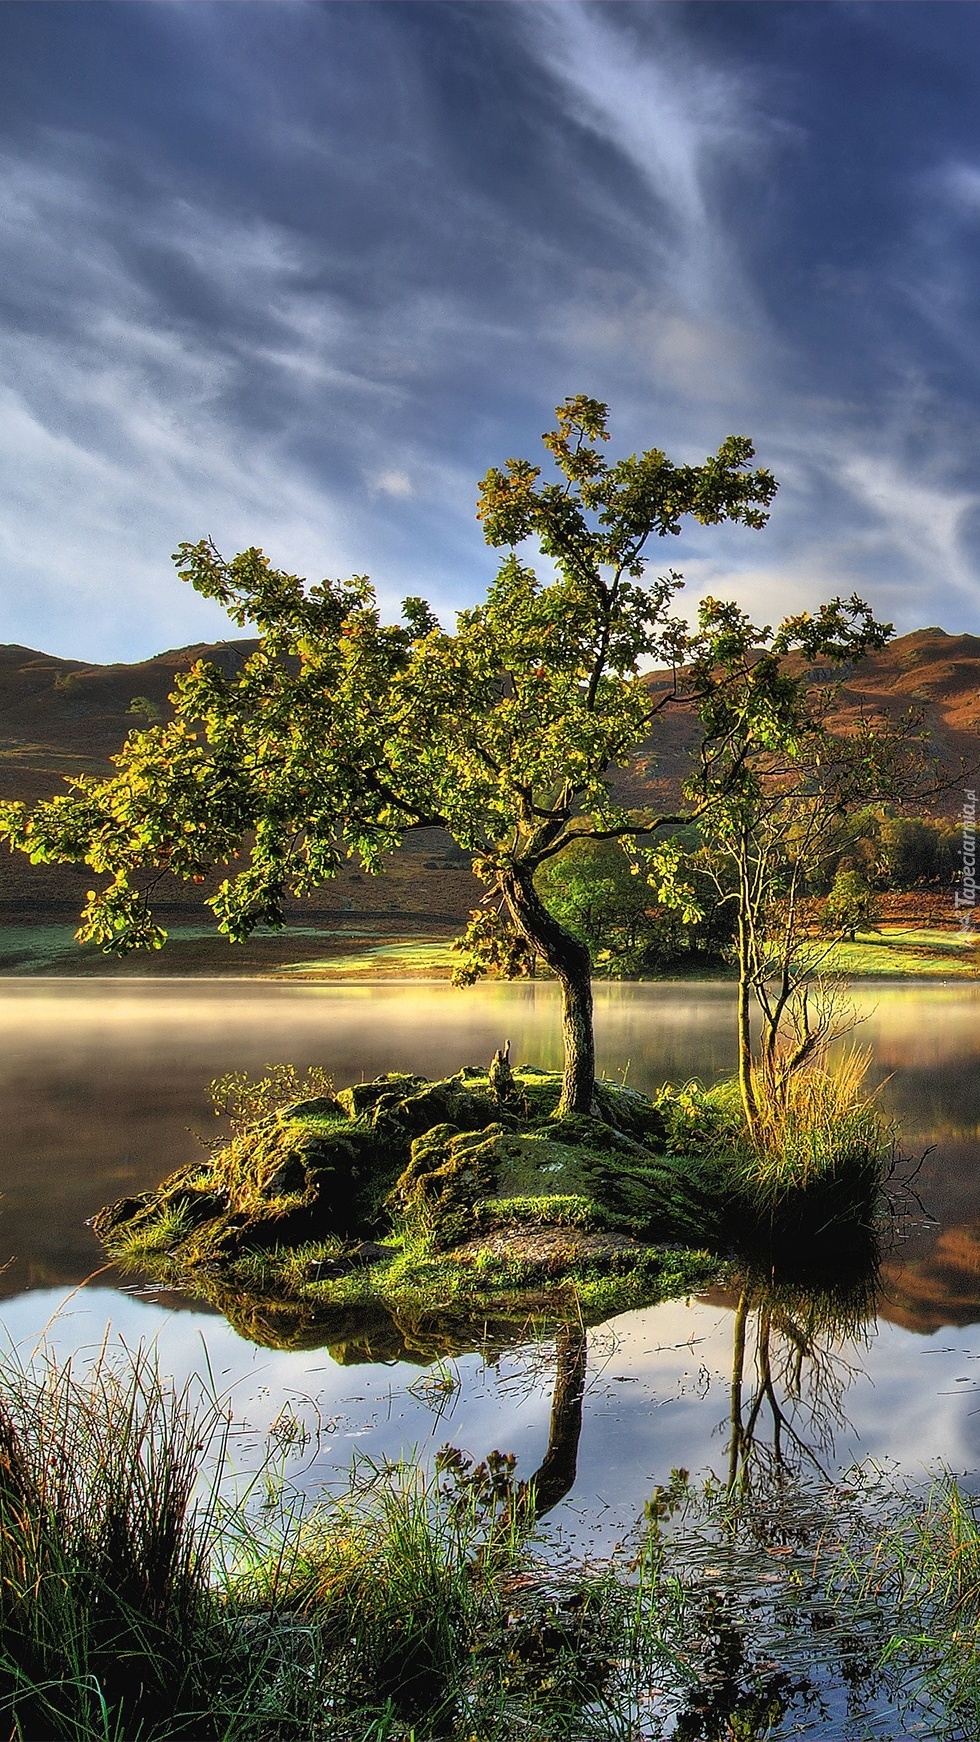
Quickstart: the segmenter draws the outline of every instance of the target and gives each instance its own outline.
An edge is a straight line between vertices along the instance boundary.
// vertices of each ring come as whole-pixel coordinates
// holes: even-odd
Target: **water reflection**
[[[0,990],[0,1085],[7,1142],[0,1163],[0,1263],[0,1293],[8,1297],[34,1287],[78,1284],[102,1265],[102,1251],[84,1223],[102,1203],[150,1188],[196,1153],[194,1131],[209,1135],[215,1127],[205,1090],[210,1078],[236,1067],[259,1072],[273,1059],[325,1064],[339,1082],[409,1065],[437,1076],[490,1055],[506,1033],[516,1055],[547,1068],[561,1052],[557,1009],[553,986],[492,986],[461,993],[443,985],[325,986],[223,981],[4,980]],[[928,1335],[941,1325],[968,1325],[980,1318],[980,986],[879,985],[853,989],[885,1107],[902,1122],[907,1148],[934,1146],[920,1174],[919,1191],[937,1223],[923,1228],[882,1266],[882,1315]],[[597,987],[597,1025],[601,1069],[646,1090],[695,1075],[710,1081],[732,1067],[732,987],[719,983]]]
[[[759,1481],[770,1486],[807,1465],[829,1480],[838,1434],[849,1427],[843,1399],[860,1370],[850,1355],[863,1343],[867,1348],[875,1320],[877,1267],[872,1263],[803,1288],[785,1282],[777,1286],[746,1276],[734,1291],[733,1344],[727,1475],[729,1490],[744,1489]]]
[[[527,1481],[526,1487],[533,1495],[535,1513],[540,1517],[553,1509],[572,1490],[576,1479],[578,1454],[581,1436],[588,1356],[587,1337],[584,1325],[571,1319],[558,1327],[555,1339],[555,1375],[546,1451],[538,1467]]]

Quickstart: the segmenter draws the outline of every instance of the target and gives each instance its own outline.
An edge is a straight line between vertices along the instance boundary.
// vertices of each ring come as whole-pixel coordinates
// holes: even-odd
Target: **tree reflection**
[[[773,1478],[808,1465],[829,1481],[827,1466],[833,1455],[836,1433],[847,1426],[843,1399],[858,1370],[845,1356],[845,1346],[867,1341],[874,1318],[877,1268],[873,1263],[805,1287],[763,1280],[747,1273],[740,1279],[734,1321],[728,1456],[728,1490],[746,1487],[755,1477]]]
[[[829,1717],[831,1700],[858,1724],[882,1690],[881,1644],[866,1616],[839,1617],[828,1607],[820,1545],[825,1541],[835,1437],[846,1426],[845,1397],[857,1370],[847,1358],[847,1346],[867,1340],[874,1317],[877,1266],[869,1262],[795,1284],[747,1270],[736,1279],[726,1473],[697,1484],[681,1469],[655,1490],[646,1508],[647,1531],[640,1558],[657,1593],[674,1592],[674,1609],[666,1608],[666,1637],[682,1665],[677,1685],[663,1694],[675,1742],[728,1742],[779,1735],[791,1714],[799,1731]],[[842,1735],[853,1734],[842,1714]]]
[[[570,1492],[576,1478],[578,1450],[581,1433],[587,1362],[587,1332],[581,1320],[568,1320],[557,1326],[555,1347],[555,1380],[549,1426],[548,1444],[538,1468],[521,1486],[532,1501],[535,1513],[539,1518],[552,1509]]]

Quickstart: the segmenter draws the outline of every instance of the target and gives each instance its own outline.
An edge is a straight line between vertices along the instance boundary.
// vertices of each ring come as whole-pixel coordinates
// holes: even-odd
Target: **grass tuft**
[[[5,1363],[0,1390],[0,1718],[11,1738],[100,1738],[142,1742],[160,1734],[160,1713],[168,1713],[167,1729],[194,1721],[202,1738],[210,1736],[209,1685],[216,1652],[214,1601],[205,1575],[213,1513],[192,1504],[202,1454],[221,1429],[217,1412],[192,1418],[185,1398],[163,1383],[149,1360],[139,1355],[121,1367],[103,1356],[84,1377],[45,1358],[24,1369]]]

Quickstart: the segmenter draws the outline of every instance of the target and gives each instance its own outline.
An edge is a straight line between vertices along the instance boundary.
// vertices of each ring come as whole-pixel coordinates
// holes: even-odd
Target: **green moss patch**
[[[703,1286],[726,1258],[764,1247],[770,1257],[786,1229],[801,1244],[848,1219],[866,1232],[877,1187],[869,1173],[858,1204],[833,1174],[799,1187],[781,1180],[767,1186],[745,1149],[731,1088],[666,1090],[654,1101],[614,1083],[599,1083],[592,1117],[557,1117],[560,1077],[526,1067],[499,1081],[471,1067],[439,1083],[395,1072],[326,1096],[295,1102],[245,1127],[207,1161],[179,1171],[155,1191],[101,1210],[93,1224],[113,1261],[210,1299],[250,1340],[282,1346],[428,1347],[434,1333],[469,1341],[495,1316],[513,1324],[530,1315],[601,1317]]]

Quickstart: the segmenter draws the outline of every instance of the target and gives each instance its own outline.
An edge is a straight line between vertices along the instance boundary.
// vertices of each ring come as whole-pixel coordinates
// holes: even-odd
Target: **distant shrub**
[[[148,723],[157,722],[162,718],[162,709],[159,703],[146,696],[136,696],[131,701],[127,710],[127,714],[140,718]]]

